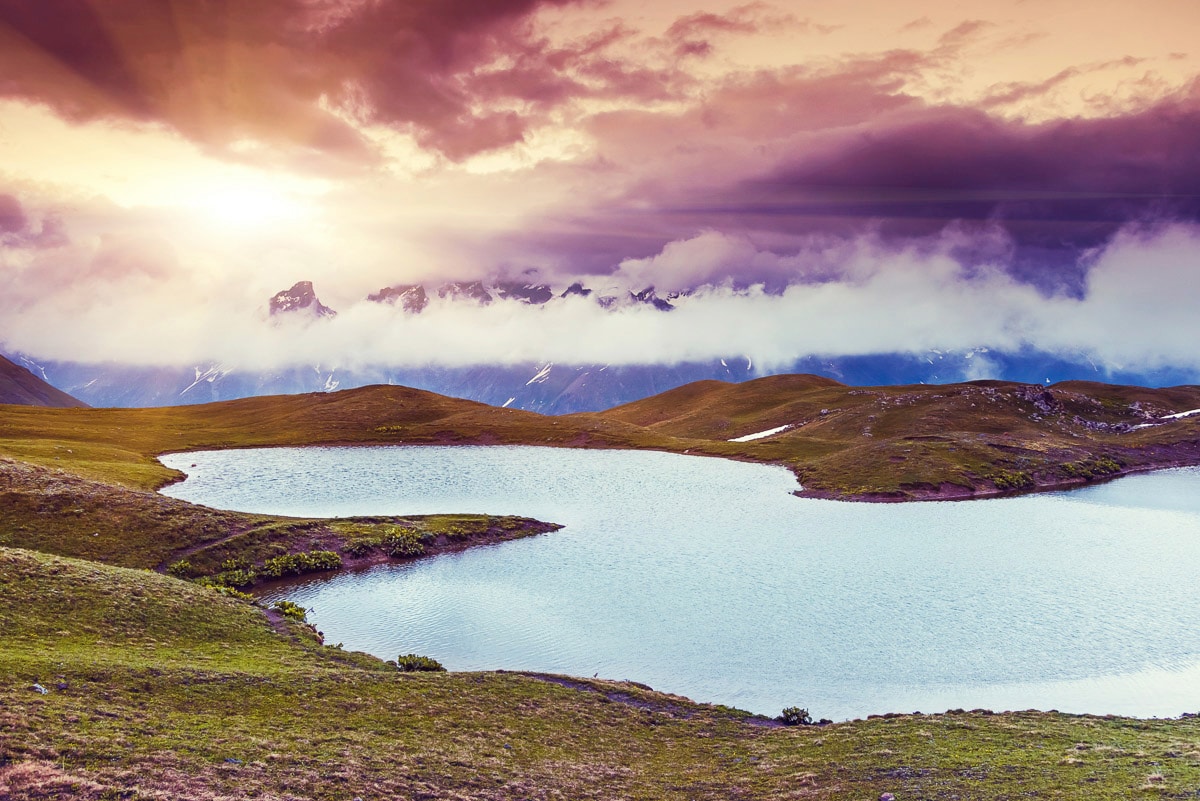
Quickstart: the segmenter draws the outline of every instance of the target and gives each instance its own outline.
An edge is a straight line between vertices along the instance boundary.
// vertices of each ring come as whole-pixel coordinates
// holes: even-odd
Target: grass
[[[0,793],[12,798],[496,798],[764,799],[785,798],[876,798],[885,791],[903,798],[1080,798],[1181,797],[1200,788],[1200,720],[1148,721],[1027,712],[889,716],[824,726],[764,727],[738,713],[620,683],[501,673],[404,672],[380,660],[319,645],[301,624],[285,622],[280,635],[257,607],[166,576],[13,549],[0,551]],[[34,681],[49,689],[45,696],[32,690]]]
[[[402,555],[387,552],[383,546],[390,531],[409,530],[422,542],[421,556],[555,531],[559,526],[522,517],[474,515],[387,516],[335,519],[303,519],[220,511],[149,492],[86,479],[61,469],[55,470],[15,460],[0,459],[0,545],[88,559],[126,567],[150,568],[188,578],[215,576],[232,569],[255,569],[266,575],[272,564],[316,551],[332,551],[349,567]]]
[[[388,558],[387,549],[417,543],[425,554],[546,531],[553,527],[523,519],[456,515],[305,520],[217,511],[164,497],[151,491],[176,477],[153,456],[190,448],[331,443],[503,443],[656,448],[788,464],[811,489],[840,497],[926,497],[958,487],[965,495],[1094,480],[1143,466],[1200,462],[1196,419],[1131,431],[1129,423],[1200,405],[1200,387],[1151,390],[1073,383],[1044,390],[990,381],[943,387],[851,388],[813,377],[776,377],[739,385],[705,382],[600,414],[548,418],[392,387],[171,409],[109,410],[0,407],[0,511],[0,797],[26,799],[307,798],[654,799],[907,798],[940,799],[1194,797],[1200,788],[1200,718],[1145,720],[1033,712],[888,715],[833,725],[779,727],[735,710],[699,704],[629,683],[510,673],[407,672],[372,657],[323,645],[305,623],[162,572],[185,561],[189,577],[257,567],[286,555],[327,549],[345,562]],[[764,440],[733,444],[727,439],[787,424],[793,428]]]
[[[843,498],[896,499],[967,497],[1078,484],[1135,470],[1200,463],[1200,418],[1187,418],[1139,430],[1132,426],[1176,411],[1200,407],[1200,387],[1153,389],[1073,382],[1044,387],[989,381],[937,386],[850,387],[816,376],[775,376],[738,384],[706,380],[601,413],[553,417],[494,407],[402,387],[376,386],[334,393],[252,398],[197,406],[142,409],[53,409],[0,405],[0,455],[133,489],[155,489],[180,477],[153,458],[165,452],[207,448],[326,444],[508,444],[655,449],[776,463],[790,467],[811,493]],[[784,425],[792,427],[770,438],[739,443],[727,440]],[[1117,470],[1088,471],[1087,464],[1117,464]]]
[[[701,382],[607,411],[600,416],[687,441],[693,451],[788,464],[811,494],[843,498],[910,500],[926,498],[971,497],[1079,484],[1136,470],[1200,463],[1200,420],[1186,419],[1142,429],[1133,427],[1175,411],[1200,407],[1200,386],[1153,389],[1068,381],[1048,388],[995,381],[930,386],[850,387],[816,376],[775,376],[738,384]],[[786,425],[791,428],[768,438],[739,444],[726,440]]]

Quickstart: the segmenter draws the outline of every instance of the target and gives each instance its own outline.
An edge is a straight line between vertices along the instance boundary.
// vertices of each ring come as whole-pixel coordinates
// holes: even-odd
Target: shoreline
[[[500,442],[488,436],[465,440],[446,438],[420,442],[348,441],[319,442],[305,445],[235,445],[223,447],[206,447],[157,453],[152,457],[161,464],[160,456],[219,450],[245,450],[258,448],[381,447],[509,447],[552,448],[562,450],[618,450],[649,451],[727,460],[783,468],[793,476],[800,488],[789,493],[799,498],[867,503],[892,503],[984,500],[1074,489],[1106,483],[1126,476],[1157,471],[1200,466],[1200,441],[1175,443],[1161,447],[1173,452],[1186,451],[1187,456],[1128,465],[1108,474],[1090,477],[1060,476],[1040,478],[1034,473],[1031,486],[1008,489],[997,488],[990,481],[982,480],[980,485],[970,486],[946,481],[938,485],[902,485],[899,490],[851,493],[819,488],[806,488],[796,467],[777,459],[758,458],[743,454],[721,454],[704,451],[695,446],[684,449],[657,447],[635,447],[595,442],[577,443],[520,443]],[[178,473],[154,489],[155,493],[186,480],[187,474],[163,464],[164,468]],[[1135,452],[1129,448],[1123,455],[1132,456]]]
[[[882,503],[961,502],[1015,497],[1061,491],[1066,491],[1105,484],[1128,476],[1170,470],[1200,467],[1200,458],[1167,461],[1167,462],[1124,467],[1112,473],[1091,478],[1067,477],[1049,481],[1034,479],[1034,485],[1017,489],[999,489],[992,487],[982,487],[974,488],[946,482],[939,487],[916,488],[891,492],[873,492],[853,494],[817,489],[803,489],[792,492],[795,497],[819,500],[828,500],[841,502]]]

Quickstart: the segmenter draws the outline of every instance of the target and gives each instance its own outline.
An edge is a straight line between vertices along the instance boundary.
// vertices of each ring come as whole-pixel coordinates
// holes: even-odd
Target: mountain
[[[367,300],[372,302],[388,304],[398,306],[408,313],[419,313],[425,309],[429,301],[424,287],[418,284],[409,284],[385,287],[374,293],[368,295]]]
[[[378,384],[402,385],[499,406],[551,414],[601,411],[700,380],[740,382],[772,374],[815,374],[853,385],[943,384],[982,377],[1042,385],[1076,378],[1164,387],[1196,380],[1192,372],[1167,369],[1102,372],[1081,353],[1077,358],[1027,349],[1012,353],[976,348],[959,351],[930,350],[922,353],[881,353],[833,357],[813,355],[765,367],[742,355],[670,364],[612,364],[525,362],[515,364],[390,366],[356,361],[353,366],[314,363],[257,371],[240,370],[215,362],[149,368],[117,364],[25,361],[56,387],[93,406],[133,407],[195,404],[254,396],[329,391]],[[689,291],[659,296],[652,286],[636,292],[616,288],[594,289],[577,282],[557,292],[548,285],[525,281],[460,281],[429,288],[417,283],[387,286],[367,296],[368,302],[392,305],[406,314],[436,314],[448,304],[486,305],[507,303],[538,306],[584,300],[612,310],[642,306],[666,313],[689,301]],[[293,319],[304,323],[330,319],[338,313],[320,301],[310,281],[304,280],[268,299],[271,319]]]
[[[87,407],[85,403],[58,389],[26,368],[19,365],[0,355],[0,404],[26,405],[62,408]]]
[[[289,289],[278,292],[269,300],[269,313],[273,316],[283,314],[308,314],[315,318],[332,317],[336,316],[337,312],[321,303],[316,295],[311,281],[299,281]]]

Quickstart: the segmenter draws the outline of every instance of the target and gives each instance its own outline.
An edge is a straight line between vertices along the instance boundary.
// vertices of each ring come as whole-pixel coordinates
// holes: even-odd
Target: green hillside
[[[258,607],[167,576],[0,547],[0,797],[15,799],[540,799],[874,799],[888,791],[901,798],[948,799],[1185,797],[1200,787],[1200,722],[1196,719],[1144,721],[1028,712],[998,714],[982,711],[882,717],[824,726],[770,727],[761,719],[651,691],[630,683],[503,673],[404,673],[374,658],[319,644],[302,623],[269,619]]]
[[[426,555],[523,536],[553,536],[554,525],[525,519],[454,515],[312,520],[216,511],[161,496],[152,490],[177,477],[154,459],[155,454],[196,448],[345,443],[519,443],[574,447],[638,447],[787,463],[812,492],[865,499],[966,496],[1096,480],[1130,470],[1200,461],[1200,418],[1165,416],[1200,407],[1200,387],[1160,390],[1073,383],[1047,388],[986,382],[938,387],[851,388],[811,376],[782,376],[738,385],[704,382],[599,414],[551,418],[392,387],[164,409],[55,409],[0,405],[0,797],[18,799],[645,799],[914,798],[935,799],[1192,797],[1200,786],[1200,717],[1150,721],[1034,712],[885,715],[862,721],[793,727],[650,690],[635,683],[509,673],[405,673],[392,664],[326,644],[308,625],[253,603],[236,591],[281,565],[330,569]],[[740,443],[730,439],[787,426],[773,435]]]

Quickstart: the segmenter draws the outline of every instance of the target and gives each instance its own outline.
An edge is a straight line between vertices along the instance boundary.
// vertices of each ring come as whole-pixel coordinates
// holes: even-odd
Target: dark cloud
[[[289,0],[150,0],[135,4],[117,0],[0,0],[0,95],[47,103],[69,120],[115,117],[165,122],[204,144],[221,148],[247,136],[362,161],[372,158],[371,149],[354,129],[320,102],[325,98],[361,119],[415,129],[424,143],[456,157],[511,143],[521,136],[523,125],[506,110],[489,108],[491,100],[516,98],[551,102],[571,92],[545,59],[507,90],[475,77],[499,57],[515,54],[528,60],[549,50],[537,45],[525,20],[541,6],[568,4],[574,0],[399,0],[353,3]],[[605,42],[581,42],[580,55],[585,57]]]
[[[953,255],[961,264],[1003,264],[1015,277],[1049,292],[1082,293],[1088,268],[1084,252],[1109,240],[1122,225],[1150,221],[1200,222],[1200,90],[1194,89],[1140,110],[1109,117],[1068,119],[1034,124],[963,107],[931,106],[894,89],[921,62],[917,54],[899,51],[877,60],[848,64],[828,73],[764,73],[730,82],[705,105],[674,116],[629,111],[596,119],[592,128],[604,156],[594,164],[594,181],[608,181],[628,164],[640,165],[622,194],[606,204],[564,211],[523,240],[531,262],[574,265],[580,272],[611,272],[623,257],[638,258],[705,230],[747,235],[784,253],[809,236],[849,239],[868,233],[903,246],[955,226],[965,234]],[[762,277],[730,266],[734,282]],[[671,149],[645,149],[661,141],[678,143]]]
[[[799,215],[836,212],[850,217],[928,220],[936,224],[955,219],[994,219],[1035,236],[1039,225],[1051,228],[1041,236],[1079,247],[1095,244],[1097,230],[1108,236],[1119,224],[1152,215],[1200,220],[1200,103],[1190,97],[1120,117],[1058,121],[1035,125],[995,118],[977,110],[934,107],[905,115],[833,144],[820,154],[802,154],[766,175],[744,183],[730,197],[752,199],[776,211]]]
[[[18,233],[25,231],[28,223],[23,207],[15,196],[7,194],[0,194],[0,235]]]

